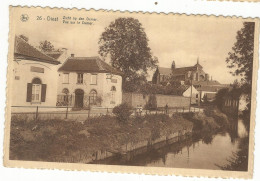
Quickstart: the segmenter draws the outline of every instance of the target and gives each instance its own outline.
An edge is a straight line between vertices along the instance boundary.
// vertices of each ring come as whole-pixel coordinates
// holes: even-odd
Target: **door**
[[[84,95],[84,91],[80,89],[77,89],[75,92],[75,107],[78,108],[83,108],[83,103]]]

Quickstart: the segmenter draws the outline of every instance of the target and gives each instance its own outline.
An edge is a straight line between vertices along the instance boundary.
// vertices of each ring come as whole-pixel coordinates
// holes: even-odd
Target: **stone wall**
[[[156,94],[157,103],[157,107],[165,107],[166,103],[168,106],[169,107],[189,107],[190,103],[190,98],[181,96],[170,95],[166,95]],[[134,107],[140,106],[144,107],[148,101],[149,97],[149,95],[145,95],[137,93],[123,93],[123,97],[122,102],[125,103],[126,103]]]

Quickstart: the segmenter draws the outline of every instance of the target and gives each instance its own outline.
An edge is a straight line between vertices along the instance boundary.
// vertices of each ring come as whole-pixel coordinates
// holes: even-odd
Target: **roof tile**
[[[24,59],[32,59],[30,60],[45,62],[53,64],[59,64],[60,62],[55,59],[54,58],[49,56],[32,46],[27,42],[21,38],[20,38],[16,36],[15,39],[14,54],[15,58]]]
[[[65,62],[59,69],[59,71],[78,72],[100,73],[102,72],[105,73],[111,73],[115,74],[122,75],[122,72],[114,68],[102,60],[98,57],[69,57]]]

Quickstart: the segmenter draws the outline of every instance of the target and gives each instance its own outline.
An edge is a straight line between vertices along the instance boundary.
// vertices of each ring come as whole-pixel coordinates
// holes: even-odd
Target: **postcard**
[[[254,133],[256,102],[256,88],[258,65],[259,19],[235,17],[196,15],[112,11],[106,10],[65,9],[61,8],[10,6],[9,52],[8,56],[7,93],[4,151],[4,166],[9,167],[34,168],[99,171],[146,174],[219,177],[224,178],[252,178],[253,172]]]

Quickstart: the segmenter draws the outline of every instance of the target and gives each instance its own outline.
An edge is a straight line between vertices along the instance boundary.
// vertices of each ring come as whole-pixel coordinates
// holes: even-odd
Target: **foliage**
[[[254,35],[255,23],[253,22],[244,22],[241,30],[237,32],[237,36],[236,37],[237,40],[233,47],[231,52],[229,52],[226,62],[228,63],[228,68],[230,68],[235,71],[231,71],[232,75],[237,76],[242,76],[242,85],[244,93],[248,94],[251,97],[252,74],[253,64],[254,44]]]
[[[231,157],[227,159],[228,162],[229,163],[223,166],[219,165],[216,165],[223,170],[240,171],[248,171],[248,154],[249,148],[248,150],[249,142],[249,137],[243,137],[239,142],[238,151],[234,152],[232,156]]]
[[[122,104],[121,104],[113,108],[113,114],[115,114],[118,120],[118,121],[123,122],[124,122],[128,121],[132,113],[132,107],[125,103],[124,103]]]
[[[26,36],[22,34],[18,36],[20,37],[20,38],[27,42],[29,41],[29,38]]]
[[[104,99],[100,96],[97,96],[96,99],[95,104],[100,105],[102,104],[103,100]]]
[[[224,89],[220,89],[216,94],[215,99],[215,103],[217,107],[221,110],[225,100],[225,96],[226,97],[228,92],[228,88],[222,88]]]
[[[157,108],[157,100],[155,95],[153,93],[151,96],[150,94],[147,104],[145,105],[145,109],[150,110],[156,110]]]
[[[143,27],[141,23],[137,19],[131,18],[118,18],[109,25],[102,34],[99,40],[99,54],[103,57],[110,57],[111,65],[116,68],[121,70],[124,74],[123,83],[130,82],[141,79],[147,75],[147,70],[154,68],[158,61],[156,57],[152,57],[151,50],[148,45],[148,39]]]
[[[40,44],[39,49],[40,47],[40,51],[41,50],[44,52],[49,52],[54,51],[54,47],[50,41],[44,40],[46,41],[41,41]]]

